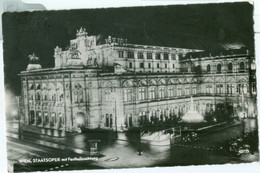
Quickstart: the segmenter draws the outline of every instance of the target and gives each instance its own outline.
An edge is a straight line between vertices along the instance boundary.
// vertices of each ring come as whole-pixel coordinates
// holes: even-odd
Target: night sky
[[[34,52],[41,58],[41,64],[43,68],[50,67],[54,67],[54,59],[53,57],[54,49],[57,45],[65,49],[69,44],[69,40],[76,38],[76,30],[81,27],[85,27],[89,35],[100,35],[100,43],[109,35],[119,37],[127,38],[129,43],[176,47],[201,49],[209,51],[218,51],[225,48],[229,48],[232,45],[237,45],[244,46],[251,51],[254,52],[253,15],[253,6],[248,3],[226,3],[222,4],[211,4],[170,6],[144,7],[121,8],[76,10],[30,12],[12,13],[3,13],[4,61],[5,87],[13,91],[15,95],[20,95],[20,78],[16,75],[26,69],[29,60],[28,55]]]

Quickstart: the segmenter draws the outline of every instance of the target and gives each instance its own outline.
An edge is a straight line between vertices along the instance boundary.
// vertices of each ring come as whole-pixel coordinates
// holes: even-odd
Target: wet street
[[[97,157],[93,157],[93,160],[74,162],[60,162],[48,164],[39,164],[44,168],[35,167],[35,165],[30,163],[23,163],[27,169],[59,170],[80,169],[114,168],[144,167],[161,166],[193,165],[210,164],[239,163],[257,161],[258,157],[258,153],[251,154],[245,158],[236,158],[219,154],[212,150],[212,146],[219,142],[223,141],[236,136],[240,136],[245,132],[249,132],[257,128],[255,119],[247,119],[242,123],[238,123],[232,126],[221,128],[216,128],[216,130],[203,135],[199,140],[188,144],[159,145],[140,143],[139,135],[135,133],[118,133],[118,138],[112,133],[101,131],[97,133],[91,132],[79,134],[75,133],[70,133],[64,138],[46,136],[24,131],[19,138],[18,131],[18,127],[17,123],[9,123],[8,126],[7,137],[9,160],[14,161],[35,158],[50,158],[85,157],[89,156],[88,144],[88,140],[93,139],[98,139],[102,141],[99,143],[100,155]],[[138,155],[137,150],[142,149],[142,155]],[[78,167],[75,168],[75,163]]]

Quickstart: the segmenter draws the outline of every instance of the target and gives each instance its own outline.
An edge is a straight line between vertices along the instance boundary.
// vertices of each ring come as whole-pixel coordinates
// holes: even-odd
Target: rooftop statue
[[[69,58],[75,59],[79,59],[79,54],[81,54],[81,52],[76,48],[77,47],[73,45],[69,47],[69,54],[68,52]]]
[[[28,56],[29,58],[30,63],[34,63],[34,64],[39,62],[40,58],[35,55],[35,53],[33,53],[33,54]]]
[[[57,54],[61,54],[62,50],[60,47],[56,46],[56,49],[55,47],[54,51],[55,56]]]
[[[81,27],[79,30],[78,29],[76,35],[79,36],[83,35],[86,36],[87,36],[87,34],[86,29]]]
[[[35,55],[35,53],[33,53],[33,54],[28,56],[29,58],[29,63],[26,70],[28,71],[33,70],[38,70],[42,68],[40,64],[39,63],[40,58]]]

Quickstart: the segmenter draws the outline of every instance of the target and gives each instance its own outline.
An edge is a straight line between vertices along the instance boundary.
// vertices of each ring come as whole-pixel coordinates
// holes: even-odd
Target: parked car
[[[189,133],[185,136],[182,138],[182,141],[186,143],[189,142],[195,141],[199,139],[198,134],[196,132],[192,132],[190,133]]]
[[[244,144],[244,145],[238,148],[237,153],[238,156],[245,155],[250,153],[250,146],[248,144]]]

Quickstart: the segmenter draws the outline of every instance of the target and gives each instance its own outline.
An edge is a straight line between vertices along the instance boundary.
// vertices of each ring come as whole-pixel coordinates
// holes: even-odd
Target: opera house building
[[[70,41],[69,49],[65,50],[57,46],[54,51],[55,68],[42,68],[39,62],[39,58],[34,54],[30,55],[30,62],[25,70],[20,73],[22,88],[22,120],[26,125],[39,128],[59,129],[65,131],[75,131],[79,128],[94,129],[98,128],[122,131],[151,124],[164,123],[173,124],[181,120],[184,115],[191,110],[206,118],[209,115],[215,113],[214,121],[232,117],[249,117],[256,116],[256,92],[255,59],[253,53],[243,48],[210,53],[203,50],[133,44],[128,43],[126,39],[108,36],[102,44],[98,44],[97,37],[93,35],[89,36],[84,28],[77,31],[76,38]],[[192,97],[192,108],[190,107]]]

